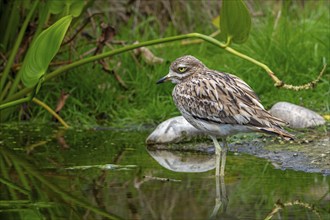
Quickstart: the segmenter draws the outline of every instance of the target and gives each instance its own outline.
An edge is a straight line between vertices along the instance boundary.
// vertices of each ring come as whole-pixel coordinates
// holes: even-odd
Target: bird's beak
[[[160,79],[155,83],[158,84],[159,84],[169,80],[170,78],[169,74],[165,76]]]

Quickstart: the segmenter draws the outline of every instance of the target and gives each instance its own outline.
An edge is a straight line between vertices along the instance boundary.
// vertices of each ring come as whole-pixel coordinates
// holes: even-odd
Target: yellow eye
[[[187,68],[185,67],[180,67],[179,66],[178,71],[182,73],[186,71]]]

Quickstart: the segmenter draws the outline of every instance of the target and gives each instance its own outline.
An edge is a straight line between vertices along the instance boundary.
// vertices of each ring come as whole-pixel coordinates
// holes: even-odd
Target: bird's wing
[[[211,70],[196,77],[194,77],[187,81],[176,85],[173,95],[175,101],[180,110],[191,114],[194,118],[222,124],[231,124],[248,125],[260,127],[278,127],[286,122],[274,117],[269,114],[260,103],[258,98],[251,88],[246,83],[236,76]]]

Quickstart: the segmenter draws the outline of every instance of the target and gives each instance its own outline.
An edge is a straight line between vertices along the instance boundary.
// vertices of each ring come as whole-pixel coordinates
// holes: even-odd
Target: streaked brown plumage
[[[225,137],[241,132],[261,132],[275,134],[290,139],[294,137],[280,127],[285,124],[285,122],[273,116],[264,109],[258,98],[251,88],[241,79],[233,75],[209,69],[200,61],[191,55],[178,58],[171,64],[169,74],[162,78],[156,83],[160,83],[169,80],[176,84],[172,93],[173,99],[177,107],[185,119],[195,127],[210,135],[215,145],[216,149],[220,147],[218,154],[224,151],[222,154],[226,154],[226,144]],[[221,137],[224,141],[224,149],[221,148],[215,137]],[[224,165],[221,164],[221,175],[224,175]],[[225,163],[225,156],[222,155],[222,163]],[[216,173],[219,171],[217,167]]]

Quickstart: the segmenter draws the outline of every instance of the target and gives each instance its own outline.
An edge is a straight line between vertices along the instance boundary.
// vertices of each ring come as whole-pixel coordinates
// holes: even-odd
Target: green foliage
[[[248,10],[246,6],[242,0],[222,0],[222,6],[220,12],[220,29],[221,33],[220,37],[225,40],[229,43],[231,41],[235,43],[241,44],[247,41],[251,27],[251,18]]]
[[[306,106],[325,113],[329,107],[329,101],[323,96],[329,94],[329,82],[327,74],[314,90],[296,92],[275,88],[269,76],[258,66],[230,54],[208,43],[183,42],[177,42],[149,48],[157,56],[165,59],[165,63],[152,65],[146,63],[134,54],[126,51],[134,49],[130,43],[137,41],[148,40],[157,38],[160,31],[167,37],[172,36],[179,36],[178,40],[192,35],[180,35],[184,30],[175,28],[177,24],[169,24],[166,29],[153,16],[146,19],[138,18],[145,22],[135,23],[135,18],[131,17],[127,22],[117,24],[118,28],[114,41],[121,42],[129,46],[124,46],[109,42],[112,50],[82,59],[79,57],[95,47],[94,41],[88,40],[78,35],[71,43],[71,48],[64,47],[54,60],[70,60],[71,64],[49,68],[49,74],[45,75],[46,81],[39,94],[39,99],[54,107],[62,90],[71,94],[60,114],[73,125],[93,126],[97,124],[120,126],[154,124],[168,118],[179,114],[174,105],[171,98],[171,92],[173,85],[169,83],[160,87],[155,84],[156,80],[167,73],[170,62],[180,56],[188,54],[196,56],[212,69],[229,72],[239,76],[249,84],[258,94],[266,108],[278,101],[287,101]],[[313,3],[309,1],[305,8],[295,4],[283,7],[281,3],[267,2],[259,8],[257,3],[255,10],[260,11],[264,16],[254,18],[254,26],[246,43],[233,48],[268,65],[284,83],[299,85],[315,79],[322,68],[322,64],[330,59],[329,50],[329,16],[323,1]],[[127,84],[128,89],[123,89],[112,73],[105,73],[100,65],[91,62],[101,59]],[[49,121],[51,116],[42,109],[32,105],[31,111],[34,120]],[[24,89],[8,97],[4,96],[5,103],[27,95],[32,90]],[[102,34],[100,27],[95,29],[87,25],[84,31],[90,34],[96,39]],[[203,29],[204,33],[211,33],[216,30],[210,25],[208,26],[194,27],[195,32]],[[288,10],[287,16],[276,16],[276,9],[281,10]],[[194,16],[190,15],[188,21],[192,23],[194,18],[199,18],[198,12],[194,10]],[[161,39],[157,39],[142,46],[165,42]],[[85,22],[80,17],[74,21],[78,26]],[[101,22],[96,18],[96,24]],[[111,60],[106,58],[111,56]]]
[[[63,1],[47,1],[50,13],[55,14],[59,14],[62,16],[68,15],[72,15],[74,17],[78,17],[81,13],[84,7],[84,0],[67,0]]]
[[[48,67],[51,61],[54,57],[58,51],[72,19],[71,15],[62,18],[41,33],[33,43],[28,51],[21,69],[22,80],[23,84],[27,87],[34,87],[38,82],[41,77],[45,74]]]
[[[35,1],[29,10],[19,31],[17,29],[13,29],[17,26],[11,26],[10,22],[4,29],[8,32],[4,32],[8,35],[12,34],[16,34],[16,30],[18,32],[18,36],[14,38],[16,41],[6,41],[7,38],[1,39],[2,48],[8,48],[10,52],[8,60],[5,64],[4,69],[0,76],[0,101],[2,101],[6,96],[10,96],[17,88],[20,78],[19,76],[14,78],[13,84],[9,78],[9,74],[20,45],[23,40],[24,35],[30,21],[31,20],[39,2]],[[12,11],[10,20],[19,20],[16,11],[15,13],[15,8],[6,8],[10,11]],[[9,7],[16,7],[19,5],[13,4],[14,5],[9,4]],[[0,17],[6,21],[7,17]],[[13,46],[10,44],[13,43]]]
[[[239,47],[239,50],[271,66],[276,75],[286,83],[296,85],[300,85],[309,82],[317,77],[324,64],[329,62],[330,58],[330,42],[326,39],[330,39],[330,25],[328,21],[330,18],[326,8],[320,1],[317,5],[310,2],[304,8],[294,5],[284,10],[288,10],[288,16],[281,15],[271,16],[256,20],[255,25],[251,32],[250,38],[246,43]],[[324,76],[314,89],[294,92],[273,87],[273,83],[266,74],[258,68],[254,67],[249,64],[237,60],[233,61],[225,58],[225,63],[231,68],[228,70],[238,75],[248,82],[257,93],[261,99],[262,103],[268,108],[278,101],[287,101],[310,108],[320,112],[325,112],[329,111],[330,102],[329,97],[330,86],[329,75],[329,65]],[[271,13],[270,9],[264,9],[266,14]]]

